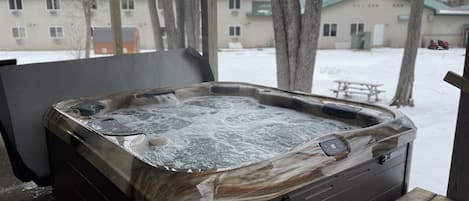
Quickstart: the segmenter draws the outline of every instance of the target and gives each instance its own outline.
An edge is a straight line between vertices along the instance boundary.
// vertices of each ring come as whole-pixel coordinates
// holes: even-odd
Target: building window
[[[337,24],[324,24],[323,27],[323,36],[329,36],[333,37],[337,36]]]
[[[232,10],[236,10],[240,9],[240,4],[241,4],[240,2],[242,1],[238,0],[229,0],[229,9]]]
[[[13,38],[18,39],[22,39],[26,37],[26,32],[24,27],[13,27],[12,30],[12,34]]]
[[[135,4],[134,0],[121,0],[122,10],[134,10],[135,8]]]
[[[253,1],[252,4],[252,15],[257,16],[270,16],[272,15],[271,2],[269,1]]]
[[[56,39],[63,38],[64,34],[63,29],[63,27],[50,27],[49,30],[49,34],[51,38]]]
[[[239,37],[240,35],[240,26],[229,26],[229,36],[232,37]]]
[[[23,8],[22,4],[23,6],[23,4],[22,0],[9,0],[9,6],[10,10],[22,10]]]
[[[351,24],[351,35],[356,34],[360,32],[364,32],[364,23],[357,23],[355,24]]]
[[[46,5],[48,10],[56,10],[60,9],[60,5],[59,0],[46,0]]]

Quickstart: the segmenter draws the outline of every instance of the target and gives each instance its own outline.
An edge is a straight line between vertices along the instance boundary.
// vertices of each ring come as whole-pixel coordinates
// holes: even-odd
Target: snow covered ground
[[[417,57],[416,72],[414,91],[415,107],[411,108],[406,107],[400,109],[414,121],[418,128],[418,136],[415,142],[411,173],[411,188],[417,186],[422,187],[440,194],[446,194],[446,188],[447,184],[459,97],[459,91],[442,80],[448,70],[461,74],[464,63],[464,49],[452,49],[448,51],[436,51],[420,49]],[[382,100],[378,104],[387,105],[393,96],[397,82],[402,57],[403,49],[382,48],[369,51],[335,50],[320,50],[318,53],[313,86],[313,93],[330,96],[334,95],[329,90],[337,87],[333,80],[342,79],[357,81],[383,83],[383,89],[387,91],[381,96]],[[273,49],[248,49],[235,51],[219,51],[219,78],[223,81],[241,81],[276,87],[275,53]],[[66,51],[57,51],[55,52],[0,52],[0,59],[17,58],[20,64],[58,60],[73,59],[73,54]],[[365,97],[353,97],[357,100],[365,101]]]

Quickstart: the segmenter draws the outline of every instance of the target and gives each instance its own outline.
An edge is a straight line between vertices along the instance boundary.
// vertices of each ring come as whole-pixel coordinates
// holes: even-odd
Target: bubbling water
[[[354,129],[358,127],[338,121],[303,113],[289,109],[259,104],[257,100],[249,97],[231,96],[203,96],[179,100],[173,97],[174,103],[154,104],[117,110],[103,115],[101,117],[113,118],[122,124],[130,128],[146,134],[149,139],[156,138],[165,142],[155,147],[151,142],[141,155],[147,162],[157,165],[180,169],[193,169],[212,170],[232,168],[265,160],[286,152],[301,144],[323,135],[333,132]]]

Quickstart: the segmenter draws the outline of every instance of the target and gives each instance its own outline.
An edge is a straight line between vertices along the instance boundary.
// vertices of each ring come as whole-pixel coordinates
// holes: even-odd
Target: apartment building
[[[0,50],[41,50],[74,49],[84,46],[84,31],[85,25],[82,8],[79,0],[0,0],[0,18],[0,22],[5,28],[0,30]],[[410,4],[408,0],[323,0],[323,5],[319,43],[319,48],[351,48],[352,33],[363,32],[370,32],[372,47],[403,47],[405,42],[408,21],[410,10]],[[271,7],[270,0],[218,0],[218,47],[223,48],[250,48],[273,47],[274,41]],[[469,11],[450,7],[436,0],[425,0],[425,8],[422,27],[422,46],[428,45],[430,39],[440,39],[449,41],[452,47],[463,45],[468,39],[463,34],[469,32]],[[135,28],[138,30],[141,49],[153,49],[153,40],[152,29],[146,0],[121,0],[122,18],[123,27]],[[97,4],[93,6],[92,27],[110,27],[109,0],[97,0]],[[163,10],[159,9],[160,23],[164,28]],[[158,8],[160,8],[160,1],[156,1]]]
[[[84,46],[85,36],[85,21],[82,6],[79,0],[0,0],[0,18],[0,23],[6,28],[0,29],[0,50],[46,50],[69,49],[75,49],[79,46]],[[140,48],[147,49],[153,48],[153,40],[152,29],[146,0],[121,0],[122,18],[122,27],[136,28],[140,34]],[[92,10],[92,27],[110,27],[109,0],[97,0]],[[164,26],[162,10],[158,8],[160,15],[160,23]]]
[[[363,32],[370,32],[372,47],[404,47],[410,10],[410,4],[408,0],[323,0],[323,7],[321,19],[321,27],[319,39],[319,48],[351,48],[352,33]],[[251,48],[273,46],[274,35],[273,30],[270,0],[218,0],[218,45],[222,48],[237,47],[241,46]],[[422,46],[426,46],[431,39],[439,39],[448,41],[452,47],[463,45],[467,40],[463,35],[469,31],[469,10],[462,10],[450,7],[436,0],[425,0],[425,7],[422,24],[421,39]]]

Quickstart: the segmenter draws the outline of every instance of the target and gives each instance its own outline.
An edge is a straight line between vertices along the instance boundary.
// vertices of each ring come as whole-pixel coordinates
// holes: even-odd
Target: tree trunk
[[[289,67],[288,57],[287,46],[288,48],[287,42],[287,38],[286,27],[284,18],[285,14],[284,12],[282,0],[271,0],[272,8],[272,15],[274,32],[276,55],[277,79],[277,87],[284,89],[290,89],[289,82],[289,74],[290,76]]]
[[[419,46],[421,25],[422,23],[422,18],[424,7],[424,0],[412,0],[411,4],[411,8],[407,31],[407,36],[401,68],[398,82],[395,95],[390,105],[399,107],[402,105],[414,106],[414,101],[412,97],[413,92],[413,88],[415,69],[415,63],[417,55],[417,51]]]
[[[192,1],[194,5],[193,8],[193,18],[194,30],[195,44],[194,48],[198,50],[201,50],[201,19],[200,6],[201,8],[200,0],[194,0]]]
[[[314,73],[314,68],[315,62],[318,43],[319,34],[321,17],[322,1],[307,0],[305,3],[305,14],[303,15],[301,36],[300,37],[300,41],[301,41],[299,49],[298,62],[296,72],[296,84],[294,87],[295,90],[308,92],[312,90],[312,86]]]
[[[203,56],[209,63],[216,82],[218,79],[218,64],[217,41],[217,0],[202,0],[200,5],[201,9],[201,24],[202,24],[201,28],[202,36],[202,50]]]
[[[291,0],[287,1],[277,0],[272,0],[272,10],[276,51],[277,73],[277,83],[279,88],[297,91],[311,92],[312,82],[320,24],[322,0],[306,0],[305,7],[305,12],[302,18],[301,13],[300,4],[299,0]]]
[[[300,41],[301,23],[301,13],[300,2],[297,0],[289,0],[287,1],[283,1],[284,6],[285,10],[284,11],[285,15],[284,16],[286,25],[287,33],[287,49],[288,53],[289,73],[289,90],[295,90],[296,82],[296,75],[298,54]]]
[[[91,40],[91,6],[93,5],[93,1],[95,0],[82,0],[82,4],[84,12],[85,21],[86,27],[85,48],[85,58],[90,58]]]
[[[184,3],[186,3],[182,0],[176,0],[176,4],[177,24],[177,48],[185,48],[185,14],[184,14],[186,5],[185,7]]]
[[[186,25],[185,29],[187,40],[187,46],[193,48],[197,48],[195,42],[196,44],[195,37],[195,28],[194,24],[195,20],[193,19],[195,16],[194,10],[195,4],[194,0],[185,0],[184,5],[185,3],[185,18],[184,20]]]
[[[110,0],[110,9],[111,21],[111,25],[114,47],[114,53],[115,55],[119,55],[123,54],[123,42],[122,33],[121,16],[120,1],[118,0]]]
[[[148,0],[148,5],[152,26],[154,43],[156,51],[163,50],[164,50],[163,43],[163,41],[161,33],[161,27],[160,25],[158,11],[156,5],[156,0]]]
[[[165,24],[167,39],[167,48],[168,50],[175,49],[177,46],[177,32],[176,28],[175,21],[173,6],[173,0],[163,0],[163,4],[164,16]]]

